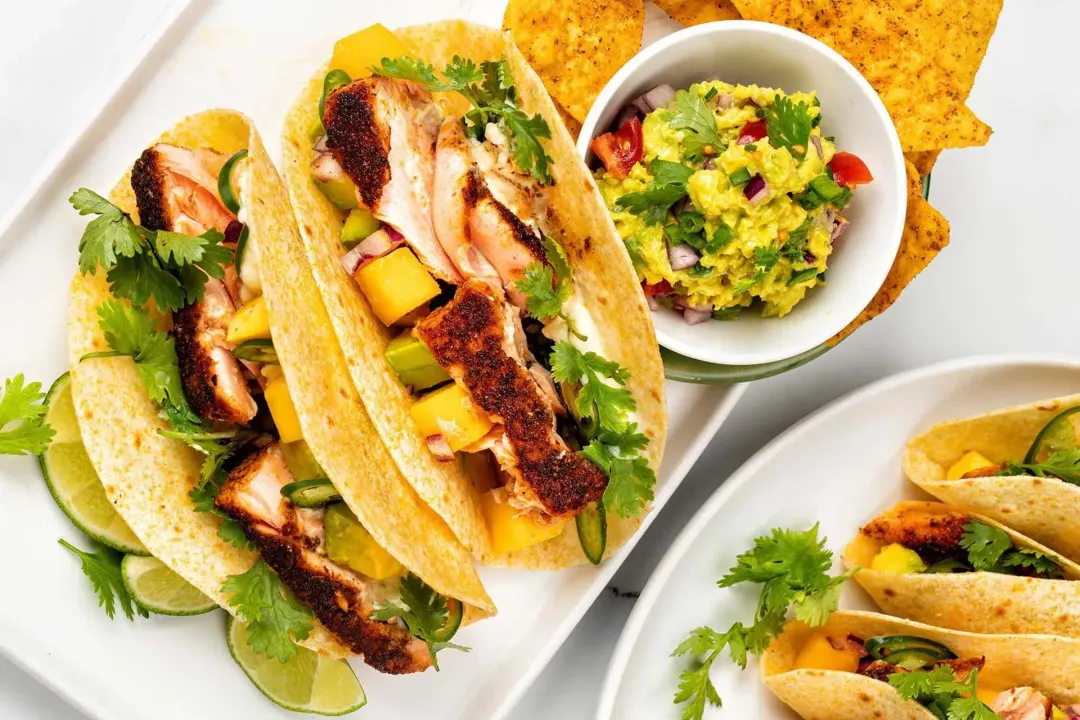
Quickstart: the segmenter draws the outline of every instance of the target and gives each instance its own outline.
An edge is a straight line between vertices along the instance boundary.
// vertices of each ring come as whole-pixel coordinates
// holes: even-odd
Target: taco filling
[[[945,509],[941,510],[919,507],[902,507],[885,513],[861,528],[853,554],[871,570],[899,573],[966,573],[980,571],[1010,575],[1048,579],[1064,578],[1064,569],[1057,557],[1032,548],[1017,546],[1012,537],[998,526],[985,523],[962,511]]]
[[[891,684],[905,698],[918,702],[939,718],[953,717],[949,707],[958,699],[969,698],[972,694],[1002,720],[1067,720],[1080,717],[1080,705],[1056,705],[1048,695],[1035,688],[1027,686],[999,689],[978,683],[978,674],[985,665],[985,657],[959,657],[943,643],[912,635],[901,635],[861,638],[852,634],[838,635],[823,629],[811,632],[799,646],[792,670],[819,669],[854,673]]]
[[[108,276],[115,295],[132,300],[129,308],[112,299],[98,310],[110,351],[99,355],[132,355],[171,429],[160,432],[191,445],[206,456],[200,482],[189,492],[196,509],[222,517],[220,536],[236,547],[255,547],[261,559],[247,573],[230,576],[222,588],[245,621],[256,626],[264,609],[245,607],[259,587],[285,606],[276,647],[266,642],[263,628],[260,650],[283,661],[291,657],[291,639],[306,639],[316,618],[351,652],[362,655],[367,664],[385,673],[412,673],[436,666],[431,632],[421,640],[406,622],[398,605],[407,591],[412,605],[422,595],[439,607],[448,629],[438,637],[444,648],[461,619],[461,604],[436,595],[381,548],[347,508],[308,448],[273,346],[268,310],[260,282],[258,244],[246,221],[252,201],[247,149],[230,156],[205,148],[192,149],[161,142],[145,151],[135,164],[130,177],[142,226],[104,199],[83,190],[95,202],[92,211],[126,227],[148,247],[145,257],[120,250]],[[156,282],[183,288],[178,295],[153,295],[156,307],[173,310],[168,334],[157,332],[144,295],[126,290],[125,277],[136,272],[135,262],[149,263],[138,271],[158,273]],[[144,326],[150,339],[134,348],[126,333]],[[174,352],[175,366],[149,370],[152,353],[163,363]],[[166,389],[155,391],[164,376]]]
[[[493,459],[496,473],[473,473],[495,553],[508,553],[558,536],[569,519],[590,538],[605,536],[589,524],[604,523],[604,508],[629,518],[650,501],[655,477],[642,453],[648,441],[640,431],[626,368],[607,359],[559,238],[560,224],[549,208],[550,160],[541,141],[551,133],[542,115],[528,116],[517,105],[517,93],[507,60],[477,64],[456,58],[440,81],[432,68],[407,57],[384,57],[373,75],[352,81],[341,68],[328,72],[320,105],[322,133],[314,144],[311,170],[317,185],[334,205],[348,213],[340,239],[348,250],[340,261],[358,285],[373,312],[395,334],[384,357],[414,396],[410,415],[432,454],[442,462],[472,455],[466,465],[483,466]],[[475,105],[466,115],[445,117],[431,92],[457,90]],[[599,563],[604,547],[582,540],[588,559]]]

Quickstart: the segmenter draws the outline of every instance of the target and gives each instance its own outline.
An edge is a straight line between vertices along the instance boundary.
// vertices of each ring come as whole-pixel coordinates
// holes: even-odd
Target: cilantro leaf
[[[190,412],[183,390],[178,368],[174,340],[166,333],[157,331],[154,322],[146,312],[130,307],[126,307],[113,298],[98,306],[99,324],[112,352],[106,354],[132,356],[145,387],[154,401],[163,406],[170,405],[182,412]]]
[[[412,635],[427,643],[433,665],[438,671],[437,652],[443,649],[455,649],[469,652],[469,648],[450,643],[440,639],[441,632],[448,620],[449,614],[446,598],[427,585],[418,577],[410,572],[401,578],[400,584],[401,604],[390,602],[376,608],[371,617],[376,620],[387,621],[400,617],[405,623]]]
[[[571,269],[565,257],[563,250],[554,239],[546,236],[543,239],[547,263],[535,262],[528,265],[525,270],[525,277],[515,283],[515,287],[526,296],[526,311],[535,318],[545,321],[562,315],[562,306],[570,296],[572,287]]]
[[[617,208],[642,216],[645,223],[649,225],[655,225],[663,222],[670,208],[688,194],[687,187],[690,177],[695,173],[694,169],[681,163],[655,159],[650,164],[650,171],[654,176],[654,180],[645,190],[624,195],[618,198],[615,203]]]
[[[456,55],[444,71],[445,80],[440,80],[431,64],[406,56],[394,58],[382,57],[380,65],[370,68],[373,74],[416,82],[431,92],[461,91],[470,84],[481,80],[483,76],[473,60],[464,60]]]
[[[791,99],[778,93],[775,97],[772,105],[761,108],[761,113],[766,122],[766,127],[770,143],[777,148],[785,147],[799,160],[805,158],[813,119],[810,108],[805,102],[793,103]]]
[[[997,568],[1004,555],[1014,547],[1012,540],[1007,533],[999,528],[973,520],[963,527],[964,533],[959,545],[968,551],[968,561],[975,570],[993,571]]]
[[[656,184],[671,184],[686,185],[695,172],[694,168],[678,162],[667,161],[657,158],[650,163],[650,171],[654,176]]]
[[[805,594],[796,609],[796,618],[813,626],[821,626],[825,624],[832,613],[838,609],[840,598],[845,582],[854,574],[855,570],[851,570],[841,575],[830,579],[824,587]]]
[[[510,153],[516,165],[546,184],[551,182],[550,166],[554,161],[546,152],[539,139],[551,139],[551,130],[543,116],[538,113],[530,117],[519,109],[507,105],[501,109],[501,120],[500,125],[509,131]]]
[[[697,93],[686,90],[678,90],[675,99],[675,110],[669,121],[669,125],[675,130],[685,130],[683,144],[687,156],[692,159],[699,159],[708,155],[714,155],[726,148],[717,131],[715,114],[703,97]]]
[[[936,715],[949,720],[1000,720],[999,716],[977,697],[978,669],[974,668],[964,681],[958,680],[953,669],[947,665],[938,665],[927,671],[899,672],[888,675],[888,681],[897,691],[902,698],[920,703]]]
[[[624,517],[631,517],[643,510],[646,505],[654,499],[655,474],[644,457],[623,457],[612,452],[612,446],[607,445],[600,439],[594,439],[580,453],[604,471],[609,481],[603,497],[604,507]]]
[[[144,307],[150,299],[154,300],[159,309],[173,311],[180,309],[187,303],[187,295],[183,284],[171,273],[162,266],[156,256],[149,254],[141,254],[131,257],[119,257],[113,267],[108,270],[107,277],[112,293],[118,298],[129,300],[137,307]]]
[[[780,254],[792,263],[800,263],[804,262],[804,256],[809,230],[811,226],[811,221],[808,216],[797,228],[788,232],[787,238],[780,249]]]
[[[0,454],[17,455],[28,454],[39,455],[46,450],[56,432],[42,421],[46,408],[41,402],[46,395],[41,390],[41,383],[35,381],[24,385],[25,378],[21,373],[4,381],[4,390],[0,400]]]
[[[1004,558],[1002,564],[1006,567],[1027,569],[1037,576],[1042,578],[1057,579],[1064,577],[1064,570],[1058,562],[1043,552],[1028,548],[1019,548],[1014,551],[1007,553]]]
[[[755,264],[755,274],[742,281],[734,287],[733,292],[739,294],[747,292],[760,283],[775,266],[779,260],[780,254],[777,248],[769,246],[754,247],[753,253]]]
[[[608,360],[591,351],[582,352],[568,342],[560,341],[555,344],[551,357],[553,378],[558,382],[579,383],[581,387],[577,395],[577,408],[580,416],[596,416],[600,428],[616,433],[625,431],[627,425],[626,414],[636,409],[636,403],[629,390],[624,387],[630,372],[616,362]],[[609,384],[605,379],[615,384]]]
[[[294,640],[302,640],[308,637],[313,627],[314,618],[312,613],[280,580],[260,556],[250,570],[242,574],[229,576],[220,591],[231,596],[228,602],[236,611],[237,616],[247,625],[250,633],[249,644],[252,650],[285,663],[297,653]]]
[[[118,257],[132,258],[142,250],[143,242],[141,231],[130,216],[101,196],[86,188],[79,188],[69,197],[69,202],[82,215],[93,214],[99,216],[87,224],[78,246],[80,254],[79,265],[81,273],[86,274],[94,272],[98,266],[108,269],[115,265]]]
[[[82,572],[88,577],[99,600],[99,606],[103,607],[110,620],[115,616],[116,603],[119,602],[123,613],[130,620],[134,620],[135,612],[144,617],[149,617],[148,613],[134,605],[122,581],[120,566],[124,554],[102,545],[96,552],[90,553],[82,551],[61,538],[58,543],[80,559]]]
[[[1080,448],[1066,448],[1052,453],[1044,462],[1026,463],[1007,463],[1005,468],[1006,474],[1019,475],[1034,475],[1038,477],[1053,477],[1075,485],[1080,485]]]

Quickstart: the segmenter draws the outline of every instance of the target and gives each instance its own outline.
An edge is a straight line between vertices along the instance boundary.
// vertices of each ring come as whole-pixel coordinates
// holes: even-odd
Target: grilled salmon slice
[[[375,582],[333,562],[325,554],[324,511],[296,508],[281,493],[281,488],[293,481],[278,443],[274,443],[255,452],[229,474],[215,501],[215,507],[241,524],[249,540],[255,545],[266,562],[301,601],[308,605],[322,624],[353,652],[362,656],[367,664],[384,673],[401,674],[420,672],[431,666],[431,658],[426,644],[411,635],[399,620],[377,621],[370,618],[373,608],[369,583]]]
[[[599,500],[607,486],[607,478],[597,466],[570,449],[556,431],[556,421],[550,398],[527,367],[517,340],[520,323],[517,312],[506,300],[501,289],[481,280],[465,281],[451,302],[432,313],[417,325],[416,331],[441,366],[468,390],[472,398],[503,430],[492,446],[502,467],[512,478],[507,500],[514,507],[540,521],[568,518],[580,513],[588,503]]]
[[[380,220],[399,231],[418,257],[437,278],[457,284],[462,278],[436,238],[431,217],[436,138],[442,114],[429,92],[412,82],[376,76],[355,81],[334,91],[327,97],[323,116],[328,152],[357,188],[358,200]],[[315,162],[326,162],[320,155]]]
[[[489,140],[483,143],[467,137],[460,119],[452,118],[445,121],[440,129],[437,142],[433,210],[436,233],[444,249],[465,277],[487,276],[494,270],[511,301],[519,307],[525,308],[525,297],[514,285],[524,277],[526,267],[536,262],[547,263],[540,233],[535,226],[535,219],[545,205],[543,193],[534,179],[516,170],[508,154],[492,138],[502,139],[495,128],[488,131]]]
[[[959,545],[964,533],[964,526],[972,520],[966,513],[956,512],[939,513],[917,508],[908,508],[888,513],[875,519],[862,528],[861,532],[884,545],[896,543],[915,551],[927,562],[935,562],[939,560],[952,558],[965,559],[968,553]]]
[[[996,696],[989,706],[1003,720],[1046,720],[1052,717],[1052,704],[1050,699],[1034,688],[1025,686],[1007,690]]]
[[[239,424],[251,422],[257,410],[240,363],[231,353],[232,347],[225,340],[229,324],[236,310],[233,297],[221,281],[208,277],[203,298],[174,313],[174,333],[179,367],[187,400],[196,413],[206,419]],[[151,230],[163,230],[199,235],[212,228],[222,232],[236,217],[224,207],[218,194],[217,177],[228,157],[209,149],[190,149],[160,142],[143,152],[133,167],[131,180],[142,225]],[[236,277],[230,269],[226,276]]]

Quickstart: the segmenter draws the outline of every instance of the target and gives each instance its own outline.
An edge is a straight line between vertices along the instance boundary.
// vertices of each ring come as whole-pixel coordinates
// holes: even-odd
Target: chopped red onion
[[[318,153],[324,152],[328,152],[329,150],[328,146],[327,135],[323,134],[316,142],[314,146],[313,145],[313,150]]]
[[[454,461],[454,454],[445,437],[440,434],[425,437],[426,444],[436,459],[442,462]]]
[[[727,110],[734,106],[735,102],[735,97],[727,93],[717,95],[714,99],[717,109],[722,110]]]
[[[388,226],[373,233],[353,248],[341,258],[341,263],[350,276],[370,261],[387,254],[403,241],[401,235]]]
[[[751,205],[757,205],[769,197],[771,192],[766,182],[762,176],[759,174],[751,178],[744,189],[744,195]]]
[[[660,309],[660,305],[654,296],[646,295],[647,303],[651,311],[655,312]]]
[[[681,311],[688,307],[688,299],[682,295],[670,295],[673,309]]]
[[[830,206],[825,206],[824,211],[815,217],[813,223],[815,225],[831,232],[835,216],[835,210]]]
[[[702,168],[706,170],[714,170],[716,166],[714,159],[710,157],[706,159],[703,163]]]
[[[244,228],[244,225],[237,220],[232,220],[226,227],[224,233],[224,241],[228,243],[237,243]]]
[[[692,306],[686,307],[683,311],[683,318],[686,323],[690,325],[700,324],[710,319],[712,315],[712,306],[704,305],[706,306]]]
[[[625,123],[642,114],[634,104],[629,104],[624,107],[617,116],[610,128],[610,132],[614,132],[621,128]]]
[[[837,215],[831,230],[830,241],[831,242],[835,241],[846,229],[849,223],[844,217]]]
[[[670,102],[675,99],[676,93],[675,89],[671,85],[663,84],[655,87],[632,101],[633,105],[644,114],[647,114],[658,108],[666,105]]]
[[[747,105],[755,107],[760,109],[761,106],[754,100],[752,98],[748,98],[746,102]]]
[[[1070,720],[1075,720],[1080,719],[1080,704],[1074,704],[1062,707],[1062,709],[1066,714]]]
[[[672,269],[676,271],[684,270],[693,266],[698,262],[699,256],[695,250],[687,243],[682,243],[668,248],[669,261]]]
[[[819,158],[823,159],[824,155],[820,139],[817,135],[811,135],[810,139],[816,150]]]

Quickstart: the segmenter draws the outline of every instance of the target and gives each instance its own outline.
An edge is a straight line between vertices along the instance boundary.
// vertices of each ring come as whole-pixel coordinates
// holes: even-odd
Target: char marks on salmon
[[[967,553],[960,544],[964,534],[964,526],[972,520],[967,514],[959,512],[938,513],[916,508],[905,508],[896,513],[889,513],[873,520],[861,529],[863,533],[883,545],[896,543],[917,552],[924,561],[930,563],[945,559],[966,559]]]

